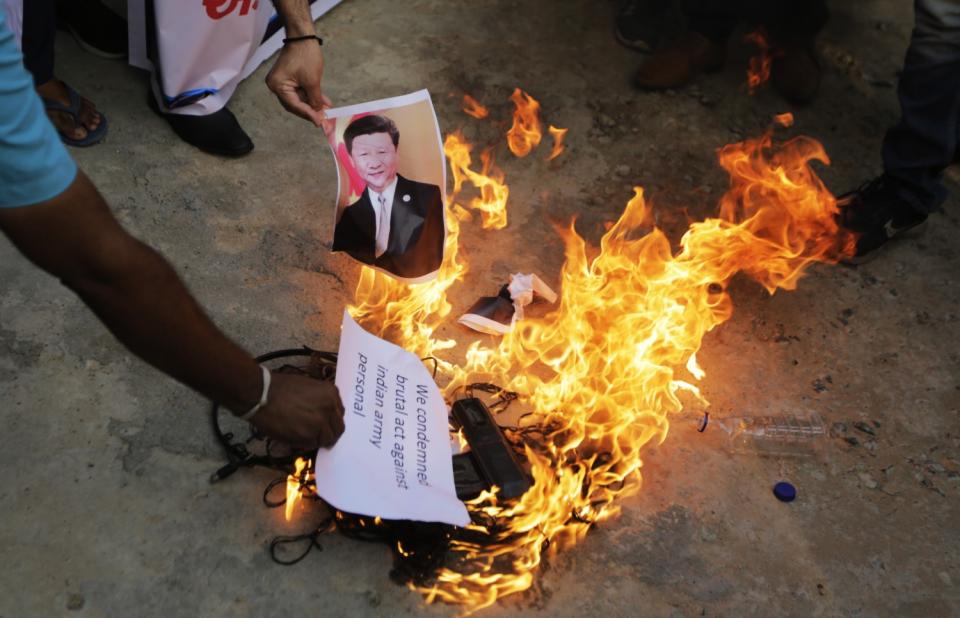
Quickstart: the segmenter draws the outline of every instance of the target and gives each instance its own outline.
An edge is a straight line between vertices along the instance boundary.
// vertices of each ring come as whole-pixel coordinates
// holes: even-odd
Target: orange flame
[[[288,475],[286,485],[285,517],[286,521],[291,521],[295,505],[301,498],[301,479],[306,480],[304,471],[309,463],[309,460],[299,457],[295,460],[295,470],[293,474]]]
[[[523,157],[529,154],[531,150],[541,142],[542,134],[539,113],[540,106],[538,102],[519,88],[516,88],[510,98],[515,104],[515,109],[513,119],[513,124],[507,134],[507,141],[510,149],[517,157]]]
[[[551,125],[549,125],[548,130],[554,140],[554,144],[551,152],[547,160],[552,160],[558,157],[565,149],[563,142],[568,129],[564,128],[557,128]]]
[[[447,232],[444,261],[435,279],[425,283],[406,285],[389,276],[365,266],[361,270],[360,278],[355,293],[355,304],[347,307],[351,316],[371,332],[385,339],[401,342],[402,347],[422,357],[435,357],[437,352],[454,347],[457,343],[450,339],[434,339],[434,333],[453,308],[446,298],[446,291],[467,272],[466,264],[458,260],[457,241],[459,233],[459,218],[451,215],[448,207],[446,220]],[[450,365],[438,358],[439,370],[446,370]]]
[[[480,195],[469,202],[469,207],[481,212],[482,224],[485,229],[503,229],[507,224],[506,206],[509,195],[509,189],[503,181],[504,177],[503,173],[493,165],[492,153],[489,149],[481,153],[482,170],[478,173],[470,169],[471,161],[471,147],[458,131],[448,135],[444,143],[444,151],[450,163],[454,181],[453,194],[459,194],[467,180],[479,189]]]
[[[463,111],[467,114],[475,118],[480,119],[486,118],[489,114],[488,109],[471,96],[466,93],[463,97]]]
[[[447,136],[444,145],[444,152],[449,161],[454,179],[454,187],[446,208],[447,237],[445,243],[444,260],[435,279],[421,284],[407,285],[368,267],[363,267],[355,293],[355,304],[348,307],[351,316],[370,331],[384,338],[396,341],[408,350],[422,357],[436,357],[437,352],[454,347],[457,343],[451,339],[435,339],[433,335],[453,308],[446,298],[447,290],[467,273],[467,265],[459,257],[458,242],[461,221],[470,219],[469,211],[454,202],[466,181],[478,187],[480,195],[469,202],[470,208],[480,211],[484,228],[501,229],[507,224],[506,206],[509,190],[503,182],[503,173],[494,167],[489,153],[482,153],[483,172],[476,172],[470,169],[470,147],[459,132]],[[450,371],[453,366],[438,358],[439,370]]]
[[[732,316],[733,306],[725,285],[738,272],[745,271],[772,293],[780,288],[792,289],[810,263],[834,261],[853,252],[854,238],[836,225],[837,203],[811,167],[811,162],[830,163],[819,142],[801,136],[775,146],[771,129],[763,136],[719,149],[719,161],[732,180],[720,203],[720,216],[690,225],[675,255],[665,234],[654,227],[652,214],[639,186],[622,215],[602,237],[599,250],[589,248],[571,223],[558,231],[566,247],[558,309],[541,318],[528,317],[491,348],[478,341],[468,347],[462,367],[440,361],[448,398],[469,382],[492,381],[518,393],[532,420],[544,428],[543,439],[526,445],[525,454],[535,484],[519,501],[501,502],[493,490],[468,503],[471,512],[498,523],[495,530],[473,523],[468,528],[489,534],[484,544],[454,540],[450,561],[430,586],[415,586],[429,601],[440,600],[480,609],[502,596],[528,589],[548,547],[551,553],[577,543],[593,524],[617,515],[619,499],[639,490],[643,447],[666,439],[670,415],[681,411],[685,396],[706,405],[696,386],[677,376],[683,368],[697,381],[706,375],[695,359],[705,334]],[[447,258],[436,281],[408,287],[365,267],[351,312],[371,329],[423,357],[454,345],[453,340],[434,340],[435,331],[451,310],[445,293],[467,270],[457,253],[458,217],[448,216]],[[469,147],[459,134],[449,135],[444,148],[454,170],[455,187],[447,212],[459,212],[453,203],[466,180],[482,188],[487,181],[469,173]]]
[[[779,125],[783,127],[789,127],[793,125],[794,121],[794,117],[792,113],[786,112],[774,116],[774,122]]]
[[[724,285],[737,271],[747,271],[771,292],[795,286],[805,267],[815,261],[831,262],[853,250],[853,238],[839,230],[834,220],[836,202],[808,164],[815,159],[827,164],[826,154],[815,141],[799,137],[775,148],[769,131],[763,137],[720,149],[720,163],[731,175],[731,188],[721,201],[721,218],[695,223],[683,237],[679,254],[673,255],[667,238],[658,228],[639,236],[651,225],[651,213],[639,188],[621,217],[604,236],[595,259],[571,225],[560,231],[566,247],[560,308],[542,319],[526,319],[493,349],[475,343],[468,349],[466,365],[451,372],[448,394],[469,381],[492,380],[518,392],[544,426],[552,428],[543,443],[526,447],[535,484],[516,504],[501,504],[489,494],[469,506],[494,518],[504,529],[493,534],[489,545],[457,544],[453,550],[471,559],[462,566],[441,571],[434,586],[420,590],[429,598],[484,607],[500,596],[528,588],[547,542],[552,551],[577,542],[592,524],[618,513],[617,498],[636,492],[640,485],[641,450],[646,444],[666,438],[669,415],[682,410],[681,391],[703,402],[696,387],[676,377],[677,369],[685,366],[697,380],[704,376],[694,357],[705,334],[731,316],[733,307]]]
[[[447,236],[445,241],[444,260],[435,279],[424,283],[408,285],[371,268],[363,266],[355,293],[355,304],[347,307],[351,316],[371,332],[383,338],[400,342],[408,350],[422,357],[434,357],[438,351],[454,347],[456,343],[452,340],[435,339],[433,334],[453,308],[446,298],[447,290],[467,273],[467,265],[459,259],[458,240],[463,209],[452,203],[454,198],[449,198],[446,208],[446,218]],[[439,370],[446,370],[450,365],[438,358]]]
[[[757,30],[746,35],[745,40],[747,42],[754,43],[759,49],[758,54],[750,58],[747,73],[747,82],[749,93],[754,94],[755,90],[769,79],[772,62],[772,56],[766,36],[761,30]]]

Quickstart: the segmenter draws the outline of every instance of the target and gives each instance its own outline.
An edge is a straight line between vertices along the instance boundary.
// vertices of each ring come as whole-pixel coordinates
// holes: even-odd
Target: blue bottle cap
[[[796,488],[791,484],[787,482],[777,482],[773,488],[773,493],[777,499],[783,502],[792,502],[796,497]]]

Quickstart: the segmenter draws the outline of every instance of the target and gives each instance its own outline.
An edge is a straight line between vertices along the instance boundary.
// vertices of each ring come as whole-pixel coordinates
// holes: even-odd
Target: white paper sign
[[[316,459],[316,488],[319,495],[336,508],[352,513],[385,518],[445,523],[462,526],[471,522],[465,506],[457,497],[454,484],[446,405],[438,388],[421,360],[409,352],[364,331],[345,310],[335,380],[345,407],[345,431],[332,449],[319,449]]]

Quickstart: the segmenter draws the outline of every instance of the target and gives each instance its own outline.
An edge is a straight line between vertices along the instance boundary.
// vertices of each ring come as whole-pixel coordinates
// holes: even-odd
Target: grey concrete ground
[[[703,386],[716,415],[818,411],[829,424],[843,422],[857,445],[832,437],[807,459],[777,460],[728,453],[716,431],[700,435],[678,420],[665,443],[649,452],[641,494],[626,501],[622,517],[604,524],[540,571],[535,591],[505,600],[483,614],[695,616],[785,615],[940,616],[959,615],[960,375],[957,266],[958,198],[952,197],[922,239],[903,242],[866,267],[816,267],[796,291],[769,296],[747,279],[734,282],[735,317],[708,337],[699,358],[709,374]],[[290,568],[271,564],[265,547],[271,536],[309,529],[309,511],[291,525],[259,503],[270,472],[247,470],[216,486],[206,480],[222,461],[207,426],[206,402],[131,357],[71,294],[0,241],[0,421],[4,428],[0,459],[0,616],[250,616],[456,614],[456,607],[423,607],[421,597],[388,581],[388,550],[329,535],[323,551]],[[708,216],[727,183],[714,158],[715,148],[763,129],[771,114],[789,109],[768,87],[748,98],[743,85],[747,48],[732,40],[728,67],[686,91],[657,94],[631,93],[627,79],[641,57],[616,45],[610,33],[614,3],[608,2],[472,2],[348,0],[319,23],[327,42],[327,91],[339,104],[430,88],[444,132],[461,127],[477,143],[493,143],[506,126],[476,122],[459,111],[459,97],[467,91],[490,105],[494,119],[508,119],[510,92],[519,85],[542,102],[544,121],[569,128],[569,151],[550,165],[540,155],[516,160],[500,145],[496,151],[511,188],[510,226],[495,236],[467,224],[462,237],[472,271],[450,297],[458,309],[493,289],[509,271],[537,271],[556,284],[562,257],[560,243],[544,218],[580,215],[578,229],[593,242],[620,212],[635,182],[649,188],[662,226],[677,239],[689,220]],[[336,173],[319,131],[282,112],[263,84],[266,66],[240,87],[231,106],[258,146],[251,156],[235,162],[206,156],[180,142],[145,106],[143,74],[81,53],[71,39],[59,40],[60,74],[101,106],[112,122],[107,143],[74,153],[128,228],[165,253],[223,329],[254,352],[304,343],[334,350],[342,306],[351,298],[358,268],[328,251]],[[877,174],[882,131],[898,116],[893,85],[912,22],[910,2],[838,3],[821,42],[826,74],[817,103],[797,110],[796,131],[822,140],[834,163],[822,176],[838,192]],[[786,478],[800,489],[796,503],[776,503],[769,487]],[[465,344],[474,336],[450,323],[443,330]],[[875,436],[853,428],[857,420],[869,424]]]

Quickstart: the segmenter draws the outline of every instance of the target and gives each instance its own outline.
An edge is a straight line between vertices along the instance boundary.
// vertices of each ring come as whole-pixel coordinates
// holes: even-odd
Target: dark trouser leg
[[[684,16],[687,22],[688,28],[703,35],[717,43],[723,44],[744,15],[744,0],[684,0],[682,7]]]
[[[700,33],[715,41],[721,42],[727,38],[739,21],[743,20],[752,25],[763,25],[776,42],[783,45],[797,44],[811,40],[827,22],[828,12],[825,0],[684,0],[683,10],[690,29]]]
[[[54,46],[56,31],[56,14],[53,0],[25,0],[23,4],[23,31],[22,42],[25,68],[33,75],[35,85],[42,85],[54,77]]]
[[[808,46],[826,23],[829,15],[825,0],[752,0],[749,4],[750,19],[765,28],[770,36],[771,43],[780,47],[789,47]]]
[[[885,136],[882,152],[885,174],[896,181],[899,196],[917,210],[928,213],[937,209],[947,197],[947,191],[941,181],[942,173],[956,155],[960,133],[960,0],[915,0],[915,24],[898,87],[901,119]]]

